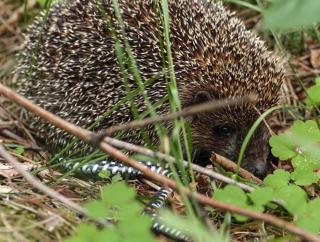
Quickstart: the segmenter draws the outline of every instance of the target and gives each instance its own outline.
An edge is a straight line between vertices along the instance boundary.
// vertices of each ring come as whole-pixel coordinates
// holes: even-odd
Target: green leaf
[[[135,201],[131,201],[127,206],[123,206],[119,209],[118,214],[119,219],[123,219],[124,220],[129,217],[137,217],[141,214],[142,210],[141,205],[139,204]]]
[[[15,153],[19,155],[22,155],[25,151],[24,147],[22,146],[17,146],[15,150]]]
[[[316,106],[320,106],[320,85],[316,85],[311,87],[306,90],[307,94],[306,102],[307,106],[311,107]]]
[[[101,198],[105,203],[119,206],[126,205],[128,201],[133,200],[134,200],[136,195],[134,190],[126,185],[124,182],[116,182],[111,185],[103,187],[101,191]]]
[[[320,131],[315,121],[311,120],[305,122],[297,120],[299,121],[295,121],[289,132],[276,136],[271,137],[270,142],[272,148],[272,152],[275,156],[280,158],[282,160],[292,158],[292,163],[295,168],[299,167],[307,169],[311,168],[316,169],[320,167]]]
[[[311,87],[306,90],[307,94],[306,103],[309,107],[313,107],[314,105],[316,106],[320,106],[320,77],[317,77],[315,80],[315,85]]]
[[[92,239],[92,235],[96,233],[97,231],[96,227],[94,225],[88,224],[80,224],[77,228],[74,234],[71,238],[66,239],[65,242],[84,242],[88,241]]]
[[[257,188],[252,192],[248,194],[248,195],[254,204],[258,206],[263,206],[267,204],[269,202],[274,198],[274,192],[275,192],[273,188],[269,187],[263,187],[261,188]]]
[[[271,150],[272,154],[277,157],[281,160],[285,160],[289,159],[293,157],[297,154],[294,149],[295,149],[295,145],[287,134],[280,134],[282,135],[273,136],[271,137],[269,142],[271,146],[272,149]]]
[[[135,216],[128,215],[126,219],[121,222],[118,227],[122,234],[126,237],[128,241],[133,242],[150,241],[154,241],[154,237],[150,228],[152,224],[152,219],[148,216],[143,216],[139,214]]]
[[[221,201],[240,207],[245,208],[249,208],[248,203],[247,196],[244,191],[239,188],[238,186],[232,185],[228,185],[223,189],[219,189],[214,192],[214,198],[220,201]],[[246,217],[241,215],[233,214],[233,216],[237,221],[242,222],[246,221],[249,219]]]
[[[295,184],[298,185],[303,186],[310,185],[317,182],[319,179],[319,175],[315,172],[314,172],[312,168],[308,168],[306,169],[298,167],[291,173],[291,179],[294,180]]]
[[[102,230],[97,230],[97,231],[92,237],[87,240],[87,242],[93,242],[91,241],[100,242],[105,242],[106,240],[109,242],[118,242],[122,241],[122,237],[120,233],[113,229],[104,229]]]
[[[94,218],[95,219],[106,219],[109,214],[109,208],[101,201],[93,201],[88,203],[83,207],[85,207],[90,217]]]
[[[300,138],[304,139],[302,143],[306,140],[313,142],[320,142],[320,131],[317,124],[314,120],[307,120],[306,122],[300,121],[302,120],[299,120],[295,121],[291,129],[293,134],[297,136]]]
[[[264,206],[258,204],[254,204],[248,207],[249,209],[259,213],[263,213],[265,209]]]
[[[297,215],[297,219],[296,224],[300,227],[305,229],[313,233],[317,233],[320,232],[320,199],[318,198],[317,198],[307,204],[308,205],[303,207],[305,208]]]
[[[302,155],[306,157],[309,161],[314,163],[318,165],[317,166],[313,168],[318,168],[320,164],[320,131],[317,124],[314,120],[309,120],[305,122],[299,121],[295,121],[292,127],[292,138],[293,140],[296,144],[296,150],[299,155]],[[314,166],[314,164],[311,165]]]
[[[313,170],[318,168],[319,166],[319,162],[310,159],[312,158],[310,157],[305,154],[300,154],[302,155],[298,155],[291,160],[292,164],[295,169],[299,168],[304,169],[313,169]]]
[[[220,201],[223,201],[227,203],[235,205],[241,207],[246,207],[247,203],[247,197],[243,190],[237,186],[233,185],[227,185],[225,188],[216,190],[214,193],[214,198]]]
[[[120,174],[118,174],[112,177],[112,183],[115,183],[120,182],[124,180],[123,176],[122,178]]]
[[[306,26],[311,26],[320,21],[320,0],[273,0],[268,8],[263,11],[264,19],[264,26],[273,29],[281,29],[283,30],[294,29]]]
[[[268,175],[264,180],[264,184],[267,186],[270,186],[271,188],[278,189],[283,187],[288,186],[288,185],[290,178],[290,173],[286,171],[281,169],[278,169],[274,171],[273,174]]]
[[[99,175],[100,178],[105,179],[110,179],[111,175],[111,173],[112,172],[103,170],[101,171],[100,171],[98,175]]]
[[[293,185],[288,185],[277,190],[276,193],[276,199],[279,199],[283,203],[285,208],[292,214],[296,214],[295,213],[304,203],[306,203],[307,195],[305,191],[301,188],[299,186]]]
[[[203,224],[199,223],[199,221],[193,218],[185,216],[179,216],[165,210],[162,210],[160,214],[161,220],[165,224],[169,227],[173,227],[181,231],[185,234],[189,236],[194,240],[192,241],[203,242],[227,242],[228,240],[229,239],[223,237],[222,234],[219,233],[215,231],[210,231],[203,226]]]
[[[85,205],[85,207],[91,218],[100,219],[113,218],[111,220],[115,222],[112,228],[97,229],[96,226],[84,224],[77,228],[73,236],[67,239],[67,242],[106,242],[104,241],[113,242],[140,242],[142,241],[155,242],[155,238],[150,229],[152,224],[152,220],[151,217],[142,215],[143,206],[135,199],[136,195],[133,189],[129,187],[123,182],[116,182],[102,188],[101,193],[102,200],[91,202]]]

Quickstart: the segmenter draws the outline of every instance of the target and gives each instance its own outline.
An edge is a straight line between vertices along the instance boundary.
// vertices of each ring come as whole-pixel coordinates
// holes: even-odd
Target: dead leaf
[[[0,176],[2,176],[6,178],[10,178],[19,175],[19,173],[10,165],[0,163]],[[24,169],[28,171],[33,169],[34,167],[35,169],[35,165],[30,163],[24,163],[20,165],[25,168]]]
[[[320,69],[320,49],[311,49],[310,52],[310,61],[313,67],[314,68],[316,69]]]
[[[310,196],[315,197],[316,195],[316,191],[314,186],[304,186],[305,189]]]
[[[0,194],[5,194],[18,192],[18,191],[11,187],[4,185],[0,185]]]
[[[56,228],[62,226],[65,222],[61,217],[56,214],[55,214],[51,212],[49,212],[50,216],[49,214],[50,217],[47,219],[46,220],[45,226],[48,231],[51,232],[55,230]]]

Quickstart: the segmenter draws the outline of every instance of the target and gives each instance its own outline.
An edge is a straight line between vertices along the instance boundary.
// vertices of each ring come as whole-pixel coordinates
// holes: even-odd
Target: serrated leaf
[[[127,219],[121,222],[118,227],[122,234],[124,234],[127,239],[128,237],[128,241],[136,242],[145,241],[154,241],[154,238],[150,229],[152,222],[151,218],[146,216],[137,216],[132,217],[128,215]]]
[[[243,207],[247,205],[247,197],[243,190],[242,190],[238,187],[234,185],[227,185],[226,187],[222,189],[218,189],[218,190],[214,192],[214,198],[220,201],[224,201],[224,202],[238,206]]]
[[[91,217],[95,219],[106,219],[109,214],[109,208],[101,201],[93,201],[88,203],[84,206],[88,213],[90,217]]]
[[[104,241],[113,242],[117,242],[122,241],[122,237],[120,232],[119,234],[116,230],[112,229],[105,229],[101,230],[98,230],[95,235],[92,236],[90,240],[89,238],[86,242],[93,242],[91,241],[98,242],[106,242]]]
[[[194,240],[192,241],[203,242],[227,242],[228,240],[227,238],[223,238],[222,233],[221,234],[214,231],[208,231],[199,221],[189,217],[176,215],[168,211],[164,210],[162,210],[160,214],[161,219],[167,226],[176,228],[180,231],[189,236]]]
[[[306,122],[300,121],[302,120],[298,120],[296,121],[295,121],[291,129],[293,134],[297,136],[299,139],[303,139],[303,143],[305,139],[311,142],[320,142],[320,131],[317,124],[314,120],[307,120]]]
[[[267,186],[269,186],[275,189],[278,189],[287,186],[289,182],[290,178],[290,173],[282,169],[278,169],[274,171],[273,174],[268,175],[264,180],[264,184]]]
[[[265,207],[261,205],[257,204],[253,204],[255,205],[249,206],[249,210],[250,209],[256,212],[263,213],[265,209]]]
[[[306,102],[307,106],[311,107],[315,106],[319,106],[320,104],[320,85],[316,85],[316,86],[311,87],[306,90],[307,94]]]
[[[318,198],[310,202],[305,206],[303,211],[302,211],[297,215],[297,219],[296,224],[300,227],[301,227],[313,233],[318,233],[320,230],[320,199]]]
[[[126,205],[128,201],[133,200],[135,197],[135,191],[131,188],[127,186],[124,182],[116,182],[111,185],[103,187],[101,191],[101,198],[105,203],[110,204],[121,206],[122,205]]]
[[[94,225],[88,224],[80,224],[77,228],[72,238],[69,238],[64,241],[67,242],[82,242],[89,241],[89,238],[92,238],[92,234],[95,234],[97,231],[96,227]]]
[[[283,203],[285,208],[292,214],[294,214],[299,208],[301,206],[305,203],[306,203],[307,194],[306,193],[303,189],[298,186],[294,185],[289,185],[276,190],[276,199],[279,199]]]
[[[156,241],[150,229],[152,224],[152,218],[147,216],[142,216],[142,205],[135,198],[135,193],[133,189],[129,187],[123,182],[116,182],[102,188],[101,193],[102,201],[94,201],[84,205],[91,218],[102,219],[111,218],[116,222],[112,228],[97,229],[96,226],[84,224],[83,226],[79,226],[74,235],[70,238],[68,238],[67,242],[89,242],[93,241],[98,242],[138,242],[145,241],[152,242]]]
[[[274,189],[270,187],[263,187],[261,188],[257,188],[252,192],[248,194],[248,195],[252,201],[256,206],[263,206],[267,204],[269,202],[274,198]]]
[[[142,209],[140,204],[139,204],[135,201],[131,201],[129,205],[127,206],[122,206],[120,210],[119,208],[118,215],[119,219],[123,219],[124,220],[129,217],[138,217],[140,213],[141,215]]]
[[[287,134],[282,134],[280,135],[272,136],[269,142],[271,146],[271,151],[274,156],[279,158],[281,160],[285,160],[289,159],[293,157],[297,154],[294,149],[295,149],[295,145]]]
[[[319,223],[310,222],[310,218],[308,217],[303,217],[298,220],[297,220],[296,224],[300,227],[304,229],[313,233],[317,233],[319,230]]]
[[[292,163],[295,168],[297,167],[310,168],[316,169],[320,167],[320,131],[315,121],[311,120],[304,122],[299,120],[294,122],[293,126],[291,128],[290,132],[276,136],[271,137],[270,144],[272,148],[272,152],[275,156],[280,158],[282,160],[292,158]]]
[[[220,189],[215,191],[214,194],[214,198],[220,201],[221,201],[240,207],[244,208],[248,208],[248,204],[247,197],[243,190],[242,190],[238,187],[234,185],[227,185],[224,189]],[[249,219],[246,217],[241,215],[233,214],[233,216],[237,221],[242,222],[246,221]]]
[[[295,169],[299,168],[304,169],[311,169],[315,170],[315,169],[319,168],[319,162],[317,162],[313,160],[309,157],[304,154],[302,154],[294,157],[291,162],[292,162],[292,164]]]
[[[306,169],[305,169],[298,167],[291,174],[291,179],[294,180],[295,184],[301,186],[311,185],[311,184],[315,183],[319,180],[319,176],[312,168]]]

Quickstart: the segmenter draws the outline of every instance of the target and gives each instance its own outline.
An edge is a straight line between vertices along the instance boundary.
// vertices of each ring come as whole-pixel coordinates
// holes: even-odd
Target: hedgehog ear
[[[195,105],[207,102],[212,99],[211,95],[206,91],[198,91],[195,95],[192,101],[191,105]],[[197,114],[191,117],[185,119],[191,122],[199,119],[199,114]]]
[[[197,92],[193,100],[192,105],[194,105],[203,103],[207,102],[211,99],[212,99],[209,93],[210,92],[204,91],[201,91]]]

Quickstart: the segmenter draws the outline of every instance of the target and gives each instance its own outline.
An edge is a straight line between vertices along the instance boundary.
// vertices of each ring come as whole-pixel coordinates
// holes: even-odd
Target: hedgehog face
[[[191,122],[192,134],[192,139],[194,150],[194,162],[205,166],[209,161],[208,157],[212,151],[224,156],[233,161],[237,160],[243,141],[254,122],[258,116],[253,108],[243,107],[230,108],[230,107],[218,112],[200,114],[194,117]],[[265,176],[269,167],[267,160],[269,149],[268,143],[269,133],[265,124],[261,124],[255,132],[245,151],[243,162],[241,166],[255,175],[261,178]],[[195,98],[200,98],[202,102],[205,98],[204,92]]]

